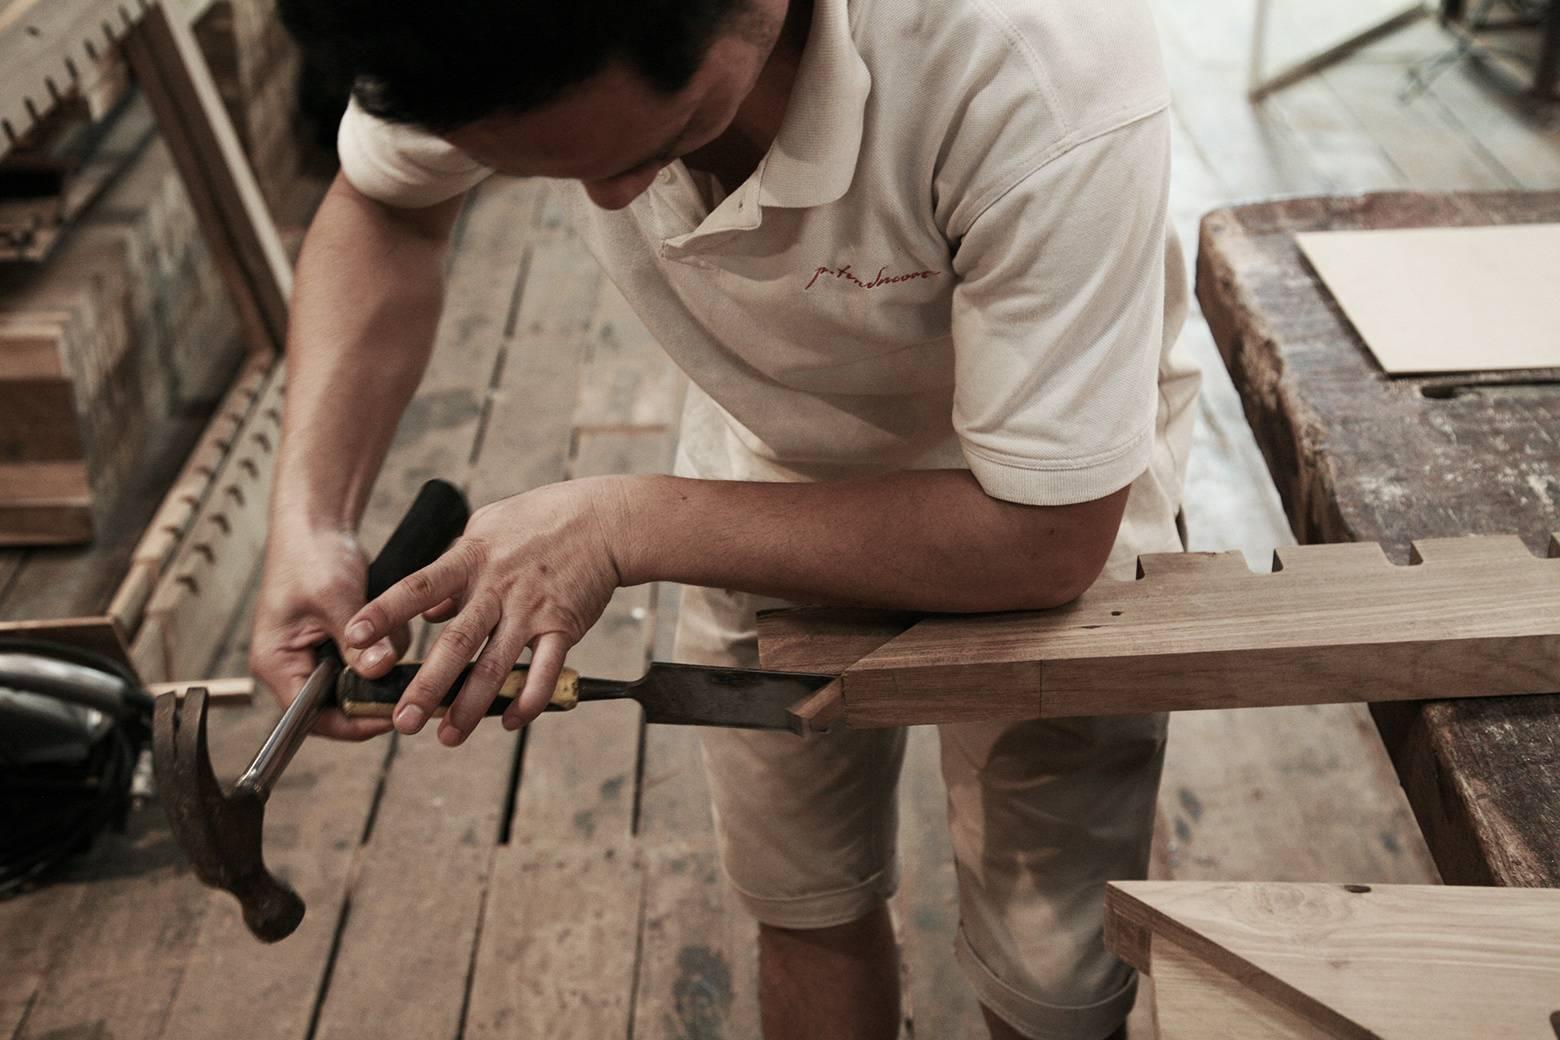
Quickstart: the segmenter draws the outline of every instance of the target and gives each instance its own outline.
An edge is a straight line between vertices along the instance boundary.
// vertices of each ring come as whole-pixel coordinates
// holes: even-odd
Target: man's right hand
[[[292,702],[317,664],[314,647],[327,637],[345,648],[344,626],[365,603],[367,559],[354,534],[341,530],[319,531],[273,528],[252,635],[250,666],[253,675],[269,687],[284,707]],[[388,672],[410,643],[406,627],[362,651],[348,651],[345,655],[347,666],[372,679]],[[313,730],[331,739],[365,740],[391,730],[388,719],[352,719],[333,709],[322,713]]]

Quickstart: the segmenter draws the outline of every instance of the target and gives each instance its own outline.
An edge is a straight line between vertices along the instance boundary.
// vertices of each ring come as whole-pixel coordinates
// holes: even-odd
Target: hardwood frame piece
[[[1412,566],[1394,566],[1377,544],[1363,543],[1279,548],[1271,576],[1252,573],[1240,553],[1188,553],[1143,556],[1137,581],[1102,580],[1074,603],[1056,610],[922,620],[904,629],[907,619],[810,609],[774,612],[760,619],[761,659],[767,668],[839,673],[846,723],[856,728],[986,720],[1129,714],[1174,710],[1547,693],[1560,688],[1560,535],[1555,536],[1547,561],[1535,558],[1515,536],[1416,541]]]
[[[1560,1012],[1560,890],[1397,885],[1137,881],[1108,883],[1105,900],[1106,947],[1155,980],[1156,1019],[1161,1040],[1217,1040],[1252,1036],[1364,1040],[1444,1040],[1475,1036],[1530,1040],[1552,1040]]]

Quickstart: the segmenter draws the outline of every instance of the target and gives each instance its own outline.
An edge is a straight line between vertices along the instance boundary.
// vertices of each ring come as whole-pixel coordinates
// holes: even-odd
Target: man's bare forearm
[[[775,484],[650,477],[622,477],[602,513],[620,549],[617,562],[623,584],[665,580],[767,594],[798,601],[945,612],[968,612],[1045,608],[1071,601],[1099,576],[1119,528],[1127,490],[1094,502],[1055,507],[1017,505],[988,497],[968,471],[907,471],[872,479],[806,484]]]
[[[395,211],[363,196],[339,177],[326,197],[308,235],[299,265],[289,338],[283,443],[274,508],[276,518],[323,527],[355,528],[403,411],[417,388],[430,353],[442,303],[446,243],[461,200],[418,211]]]

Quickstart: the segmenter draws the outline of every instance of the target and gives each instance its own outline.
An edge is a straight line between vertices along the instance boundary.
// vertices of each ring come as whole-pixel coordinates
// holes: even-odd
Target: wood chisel
[[[646,723],[780,730],[802,733],[802,726],[789,710],[836,677],[827,675],[676,664],[657,662],[639,680],[625,681],[581,677],[569,668],[560,675],[547,711],[566,711],[582,702],[633,699],[642,706]],[[353,717],[389,717],[420,666],[403,662],[382,678],[370,680],[344,670],[336,680],[337,699],[342,712]],[[515,667],[486,714],[499,715],[520,692],[526,679],[526,666]],[[446,707],[453,702],[469,674],[469,666],[443,700]]]

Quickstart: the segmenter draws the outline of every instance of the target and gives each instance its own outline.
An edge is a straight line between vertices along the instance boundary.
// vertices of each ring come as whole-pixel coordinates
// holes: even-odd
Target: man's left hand
[[[534,651],[524,689],[503,715],[503,726],[512,730],[531,722],[547,706],[568,652],[602,614],[620,581],[613,533],[622,514],[620,485],[612,478],[593,478],[550,485],[488,505],[474,513],[462,538],[434,563],[400,581],[359,611],[346,628],[347,640],[353,648],[366,648],[418,615],[432,622],[449,621],[395,709],[394,725],[402,734],[416,733],[432,715],[473,655],[477,655],[469,679],[439,726],[438,739],[448,747],[458,746],[481,720],[526,646]],[[382,663],[365,654],[361,667],[370,671]]]

